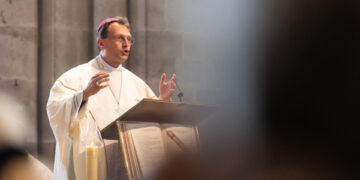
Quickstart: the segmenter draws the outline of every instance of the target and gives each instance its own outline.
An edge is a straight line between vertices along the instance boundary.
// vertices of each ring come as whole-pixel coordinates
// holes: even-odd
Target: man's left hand
[[[164,72],[161,77],[161,78],[159,86],[160,99],[165,100],[170,100],[171,97],[175,91],[176,83],[176,76],[177,75],[173,74],[171,79],[170,80],[166,82],[166,75]]]

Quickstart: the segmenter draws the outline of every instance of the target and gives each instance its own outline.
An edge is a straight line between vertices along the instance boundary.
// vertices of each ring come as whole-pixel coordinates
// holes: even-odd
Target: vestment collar
[[[121,64],[117,67],[115,68],[110,65],[103,59],[101,55],[99,55],[98,62],[99,68],[104,70],[107,71],[111,72],[114,71],[120,71],[122,70],[122,66]]]

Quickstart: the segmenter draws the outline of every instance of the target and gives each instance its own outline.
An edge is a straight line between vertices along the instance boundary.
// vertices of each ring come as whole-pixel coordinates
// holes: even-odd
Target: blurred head
[[[40,179],[35,177],[36,174],[31,167],[31,164],[28,157],[28,154],[25,150],[26,144],[28,143],[27,138],[33,139],[34,137],[31,133],[33,128],[29,124],[29,120],[27,115],[25,106],[21,104],[18,100],[9,94],[0,92],[0,158],[0,180],[13,180],[30,179],[28,180]]]
[[[35,179],[31,174],[29,167],[29,163],[28,158],[26,152],[20,149],[11,147],[0,147],[0,180],[10,180]]]
[[[123,17],[116,17],[114,18],[110,18],[103,20],[100,24],[98,28],[97,39],[97,44],[101,51],[101,55],[107,63],[113,66],[117,66],[121,64],[127,60],[130,52],[131,46],[133,44],[134,40],[131,34],[127,18]]]
[[[25,107],[15,98],[9,94],[0,92],[0,100],[1,98],[0,107],[0,147],[5,145],[14,146],[18,147],[23,146],[26,138],[33,138],[33,135],[31,133],[33,129],[29,122],[26,111]]]

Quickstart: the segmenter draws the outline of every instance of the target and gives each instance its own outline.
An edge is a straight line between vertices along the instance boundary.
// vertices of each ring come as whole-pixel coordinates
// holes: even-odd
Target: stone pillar
[[[39,134],[39,154],[43,155],[39,158],[50,167],[52,168],[55,151],[55,140],[48,119],[46,111],[46,105],[50,89],[57,78],[63,73],[73,67],[88,61],[93,58],[93,43],[92,39],[93,31],[93,18],[92,20],[93,5],[93,1],[81,0],[74,1],[68,0],[40,0],[40,26],[39,65],[39,78],[40,84],[39,89],[38,112],[40,113],[38,130]]]
[[[54,166],[50,163],[54,160],[55,150],[55,140],[51,129],[49,123],[46,111],[46,105],[49,94],[49,91],[52,85],[55,80],[55,54],[56,50],[54,45],[56,41],[55,36],[55,23],[56,23],[54,14],[55,12],[55,1],[50,1],[44,0],[39,2],[39,11],[41,14],[39,20],[39,60],[38,79],[39,83],[38,96],[38,114],[39,112],[38,121],[38,146],[38,150],[40,158],[43,162],[47,160],[46,164],[50,167]]]
[[[133,1],[129,1],[129,11],[128,16],[132,30],[132,34],[136,41],[134,45],[132,47],[130,56],[127,63],[127,67],[134,73],[140,77],[144,80],[146,80],[147,71],[146,70],[147,53],[146,49],[147,43],[146,28],[147,24],[146,17],[146,0],[131,0]]]
[[[168,80],[175,71],[176,60],[181,60],[183,49],[182,51],[183,45],[182,34],[178,32],[170,30],[168,26],[168,19],[172,12],[168,12],[168,8],[169,9],[167,0],[147,0],[147,9],[146,13],[147,23],[147,43],[146,41],[147,63],[146,69],[147,75],[147,82],[157,95],[159,95],[158,88],[160,77],[164,71],[167,75]]]

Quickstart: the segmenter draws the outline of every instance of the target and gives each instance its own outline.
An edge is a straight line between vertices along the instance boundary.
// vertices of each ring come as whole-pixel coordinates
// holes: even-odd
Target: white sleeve
[[[70,154],[71,150],[69,149],[72,145],[73,138],[72,131],[78,122],[79,113],[84,113],[84,111],[79,111],[82,100],[83,92],[76,89],[67,84],[66,85],[62,79],[56,81],[51,89],[47,105],[47,112],[50,124],[57,143],[56,148],[54,168],[54,172],[57,180],[58,179],[66,178],[68,175],[68,165],[73,163],[71,161]],[[83,105],[87,107],[86,103]]]
[[[57,80],[51,89],[50,94],[47,105],[47,113],[50,121],[50,125],[57,140],[60,140],[64,137],[69,137],[72,129],[77,123],[77,118],[83,96],[83,91],[81,90],[79,91],[64,84],[61,80]],[[83,105],[86,106],[86,104]]]

